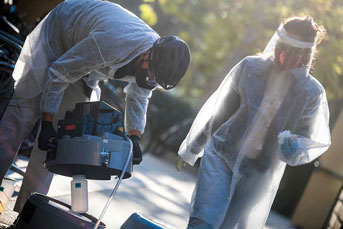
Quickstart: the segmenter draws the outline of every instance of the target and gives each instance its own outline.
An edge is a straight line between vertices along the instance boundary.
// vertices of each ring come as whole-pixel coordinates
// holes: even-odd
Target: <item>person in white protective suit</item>
[[[144,132],[148,102],[154,88],[158,86],[168,90],[176,86],[187,70],[190,60],[190,51],[185,42],[176,36],[160,37],[153,29],[132,13],[118,5],[107,1],[89,0],[68,0],[60,4],[47,15],[26,39],[21,53],[14,70],[13,76],[16,82],[14,95],[0,122],[0,180],[1,182],[14,159],[20,145],[31,130],[38,119],[43,118],[37,146],[33,150],[22,187],[14,210],[19,212],[32,191],[46,194],[53,175],[43,168],[43,163],[46,157],[45,151],[50,147],[55,147],[56,128],[57,120],[63,118],[66,110],[73,109],[76,102],[96,101],[100,99],[100,89],[97,83],[102,80],[113,79],[128,81],[128,85],[123,89],[126,94],[125,121],[125,129],[133,143],[134,159],[134,164],[139,164],[142,159],[139,143],[139,136]]]
[[[188,225],[188,229],[199,228],[203,229],[218,228],[226,229],[237,228],[263,228],[269,213],[281,179],[287,164],[293,166],[309,163],[326,151],[330,145],[329,116],[328,104],[324,88],[309,72],[316,46],[320,43],[325,31],[323,27],[318,25],[309,17],[293,17],[281,24],[262,55],[246,57],[231,70],[218,88],[201,108],[187,136],[180,147],[175,165],[179,172],[186,163],[193,165],[199,157],[203,156],[199,171],[197,183],[192,199],[190,220]]]

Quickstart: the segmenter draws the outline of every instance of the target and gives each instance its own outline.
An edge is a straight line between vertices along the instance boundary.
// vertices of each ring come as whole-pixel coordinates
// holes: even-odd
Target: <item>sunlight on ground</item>
[[[132,214],[137,212],[143,215],[147,218],[163,225],[167,228],[175,228],[177,229],[186,228],[189,216],[190,201],[196,180],[196,176],[193,170],[187,170],[177,173],[171,160],[157,158],[148,154],[144,156],[144,159],[140,166],[135,166],[131,178],[123,180],[102,221],[106,224],[106,228],[113,229],[119,228],[129,217]],[[98,180],[88,180],[89,202],[89,209],[88,214],[98,218],[102,211],[111,192],[115,185],[117,180],[113,178],[109,180],[102,181]],[[70,204],[70,186],[71,178],[58,175],[55,175],[51,186],[48,195],[49,196],[64,202]],[[271,212],[267,222],[266,229],[284,229],[292,228],[290,220],[275,213]],[[8,207],[7,211],[12,218],[6,221],[3,215],[0,216],[0,222],[13,222],[17,213],[10,212],[14,205],[15,197],[13,197],[11,203]],[[19,157],[16,161],[16,165],[25,171],[27,164],[27,159],[23,157]],[[9,172],[8,176],[17,180],[17,192],[22,180],[21,176],[15,173]]]
[[[169,163],[155,158],[149,155],[146,155],[141,165],[134,167],[134,171],[131,178],[123,180],[116,195],[112,201],[103,221],[109,228],[119,228],[132,213],[138,212],[150,219],[156,219],[164,223],[164,225],[171,225],[176,228],[185,228],[189,217],[189,204],[195,183],[196,177],[185,172],[181,173],[177,173],[172,163]],[[108,181],[100,181],[88,180],[89,198],[89,213],[95,217],[99,216],[115,184],[116,180]],[[71,178],[59,176],[55,176],[48,195],[54,198],[70,203],[70,184]]]

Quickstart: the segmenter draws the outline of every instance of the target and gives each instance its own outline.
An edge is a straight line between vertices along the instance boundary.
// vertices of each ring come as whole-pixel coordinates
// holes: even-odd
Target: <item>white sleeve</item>
[[[97,43],[93,35],[91,35],[78,43],[70,49],[60,57],[49,67],[47,79],[44,86],[43,93],[40,106],[41,106],[41,111],[53,114],[56,114],[58,110],[63,97],[64,91],[70,84],[75,82],[92,71],[105,66],[105,62],[103,57],[100,51]]]
[[[134,130],[138,130],[143,134],[146,123],[146,116],[149,99],[152,94],[152,90],[145,89],[140,87],[135,83],[131,82],[124,88],[124,92],[126,95],[125,118],[125,127],[127,132]]]
[[[193,123],[189,132],[180,147],[178,153],[178,155],[182,157],[184,161],[193,166],[197,159],[203,155],[204,148],[207,143],[214,133],[220,126],[223,123],[229,119],[239,107],[240,97],[238,87],[240,76],[245,63],[241,61],[230,71],[218,88],[205,103],[198,113]]]
[[[301,120],[300,120],[294,133],[297,135],[297,143],[298,147],[296,153],[289,155],[285,155],[281,153],[280,148],[279,151],[280,159],[285,162],[289,165],[294,166],[309,163],[323,154],[329,147],[331,143],[331,138],[329,126],[329,111],[326,97],[325,92],[319,96],[312,101],[310,105],[306,109],[304,114]]]

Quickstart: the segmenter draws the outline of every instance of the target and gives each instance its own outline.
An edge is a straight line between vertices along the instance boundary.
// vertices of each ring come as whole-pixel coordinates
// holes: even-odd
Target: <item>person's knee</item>
[[[187,229],[213,229],[213,227],[209,224],[202,220],[202,219],[194,217],[190,217],[189,223],[188,224]]]

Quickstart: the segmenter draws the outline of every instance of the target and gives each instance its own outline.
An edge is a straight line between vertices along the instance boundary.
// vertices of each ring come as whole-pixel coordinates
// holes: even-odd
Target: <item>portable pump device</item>
[[[124,130],[123,115],[118,111],[106,103],[104,102],[88,102],[84,103],[78,103],[73,111],[67,111],[65,115],[65,119],[58,122],[58,135],[61,137],[65,136],[76,137],[80,137],[86,135],[103,136],[104,133],[111,133],[120,136],[124,136],[125,134]]]
[[[129,150],[129,143],[126,139],[126,135],[124,129],[123,115],[119,111],[102,101],[98,102],[93,102],[77,103],[74,110],[66,112],[65,119],[58,121],[58,146],[56,151],[49,151],[45,165],[48,170],[55,173],[66,176],[85,175],[87,179],[109,180],[112,175],[120,175],[124,164],[127,158],[127,154]],[[131,176],[132,165],[126,170],[124,178],[127,178]]]
[[[98,228],[105,228],[105,226],[101,221],[122,179],[131,177],[132,169],[132,143],[125,133],[124,129],[123,114],[103,101],[97,102],[88,102],[76,104],[74,110],[66,112],[64,119],[58,122],[58,140],[57,149],[53,151],[48,151],[45,166],[50,172],[66,176],[73,177],[71,184],[71,206],[43,195],[34,193],[26,203],[15,224],[15,229],[47,228],[51,229]],[[110,180],[113,175],[119,176],[119,178],[98,220],[95,222],[93,217],[87,214],[88,208],[88,196],[87,179],[106,180]]]

